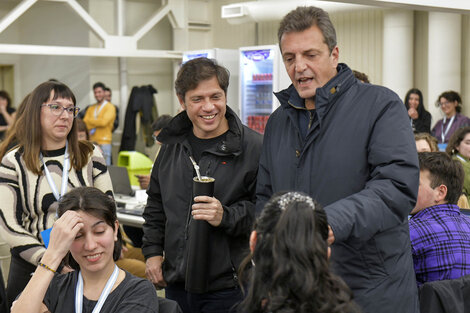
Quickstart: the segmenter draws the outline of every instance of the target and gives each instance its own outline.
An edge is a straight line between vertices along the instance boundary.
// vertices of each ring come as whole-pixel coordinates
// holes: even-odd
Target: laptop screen
[[[110,165],[108,168],[113,187],[114,193],[124,195],[133,196],[134,192],[131,186],[129,176],[126,168],[124,167]]]

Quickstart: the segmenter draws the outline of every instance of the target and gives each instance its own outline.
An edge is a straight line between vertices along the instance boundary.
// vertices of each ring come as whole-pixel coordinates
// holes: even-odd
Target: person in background
[[[0,93],[0,141],[4,138],[6,130],[10,129],[9,128],[14,122],[16,114],[16,110],[12,106],[11,99],[9,95],[6,91],[1,90]]]
[[[332,246],[331,264],[334,272],[345,281],[354,294],[354,299],[364,312],[376,313],[395,312],[415,313],[419,311],[418,295],[413,270],[407,218],[415,204],[418,187],[418,160],[412,130],[403,103],[394,92],[384,87],[359,82],[346,64],[340,62],[335,29],[326,11],[315,7],[299,7],[286,15],[280,23],[278,38],[284,65],[293,85],[276,94],[281,106],[271,114],[266,126],[258,173],[256,206],[258,213],[273,194],[285,190],[305,192],[324,206],[330,228],[329,242]]]
[[[104,99],[109,102],[113,101],[112,100],[112,92],[110,88],[109,87],[105,87],[104,90]]]
[[[464,172],[460,162],[454,160],[447,154],[443,152],[423,152],[419,154],[420,170],[420,182],[417,203],[411,214],[409,225],[414,267],[418,286],[431,281],[440,280],[455,279],[470,273],[470,218],[461,213],[456,203],[461,193],[464,177]]]
[[[104,99],[104,94],[105,84],[98,82],[93,85],[94,95],[97,102],[96,104],[92,105],[88,108],[83,120],[87,126],[90,136],[90,140],[99,144],[106,162],[106,165],[111,165],[111,159],[112,145],[111,147],[113,126],[116,116],[116,110],[114,105]]]
[[[418,152],[434,152],[439,151],[439,149],[437,143],[437,139],[428,133],[415,133],[414,137],[415,139],[416,147]]]
[[[463,192],[467,197],[467,198],[470,203],[470,127],[464,127],[456,130],[452,135],[446,148],[446,152],[455,160],[458,160],[462,165],[464,170],[465,176],[464,174]]]
[[[116,206],[113,199],[98,189],[90,187],[80,187],[74,189],[62,197],[59,202],[58,213],[59,219],[55,221],[51,234],[49,244],[30,281],[12,308],[12,313],[63,312],[100,312],[104,313],[121,312],[136,312],[155,313],[159,312],[158,298],[152,284],[146,280],[134,276],[118,267],[115,262],[119,257],[121,248],[118,238],[119,224],[116,215]],[[67,265],[76,270],[63,275],[55,275],[63,259]],[[77,306],[82,310],[76,310]]]
[[[1,155],[0,178],[0,192],[2,199],[0,206],[0,235],[11,248],[11,264],[8,278],[7,291],[10,305],[27,284],[46,250],[41,232],[52,227],[56,216],[58,201],[68,190],[81,186],[94,186],[112,197],[112,185],[102,154],[91,143],[77,140],[77,135],[75,117],[78,111],[73,93],[66,85],[56,82],[45,82],[36,87],[27,98],[15,126],[0,146]],[[17,144],[13,149],[7,150],[13,143]]]
[[[432,135],[436,137],[439,144],[447,143],[454,132],[461,127],[470,126],[470,120],[468,117],[461,114],[462,107],[461,106],[461,97],[457,92],[453,91],[447,91],[439,95],[436,105],[440,107],[445,116],[436,123],[432,130]]]
[[[88,130],[85,123],[81,119],[77,118],[76,120],[77,126],[77,139],[80,140],[89,140],[89,135]]]
[[[431,114],[424,108],[422,92],[418,89],[414,88],[408,91],[405,97],[404,103],[407,110],[411,125],[415,133],[430,133],[431,121]]]
[[[158,140],[157,138],[160,133],[162,129],[168,125],[172,118],[170,115],[161,115],[156,119],[152,125],[153,134],[152,135],[156,145],[158,145],[158,150],[156,156],[158,156],[158,153],[160,149],[161,144]],[[136,175],[138,179],[139,183],[141,189],[147,189],[150,181],[150,174],[146,175]]]
[[[249,265],[251,260],[253,265],[248,278],[249,284],[245,299],[241,304],[239,311],[244,313],[267,312],[301,313],[322,312],[355,313],[360,311],[352,299],[352,292],[341,279],[330,272],[328,261],[331,251],[327,242],[328,234],[328,224],[326,215],[322,207],[306,194],[294,192],[276,194],[270,199],[257,219],[250,237],[250,247],[251,253],[244,262]],[[241,282],[245,281],[244,277],[246,268],[241,271]]]
[[[368,76],[364,73],[354,70],[353,69],[353,73],[356,78],[363,83],[370,83]]]
[[[147,203],[143,215],[144,221],[143,253],[146,258],[147,276],[156,286],[165,287],[166,297],[177,301],[185,313],[195,312],[228,313],[243,297],[239,288],[237,270],[247,252],[249,236],[254,217],[256,177],[263,136],[243,125],[226,101],[229,79],[229,71],[212,60],[205,58],[197,58],[184,63],[178,72],[175,84],[176,93],[180,103],[185,109],[171,120],[168,126],[163,128],[158,138],[162,146],[152,170]],[[195,240],[188,231],[192,220],[207,221],[209,229],[207,264],[190,264],[202,268],[207,267],[207,289],[198,293],[186,290],[186,277],[188,240]],[[193,179],[196,175],[190,156],[199,164],[201,175],[215,178],[213,197],[203,196],[194,197],[192,191]]]
[[[109,87],[105,87],[104,92],[104,99],[109,102],[111,103],[112,101],[112,92],[110,88]],[[116,115],[115,119],[113,123],[113,132],[118,128],[119,124],[119,107],[116,105],[114,105],[116,110]]]

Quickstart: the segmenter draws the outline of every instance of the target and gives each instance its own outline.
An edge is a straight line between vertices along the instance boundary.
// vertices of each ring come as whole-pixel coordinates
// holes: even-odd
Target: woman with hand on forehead
[[[39,85],[30,93],[17,116],[15,126],[0,146],[0,193],[2,197],[0,204],[0,236],[9,244],[12,256],[8,281],[7,294],[10,305],[27,284],[46,250],[44,243],[43,231],[51,228],[56,218],[57,200],[69,190],[82,186],[93,186],[112,196],[112,184],[102,155],[91,143],[77,140],[76,124],[75,117],[79,110],[72,92],[65,84],[49,81]]]
[[[60,217],[54,224],[51,233],[49,245],[26,288],[12,307],[12,313],[47,312],[73,312],[77,313],[88,312],[114,313],[135,312],[154,313],[159,312],[158,300],[155,289],[149,281],[134,276],[118,268],[115,261],[119,258],[121,247],[118,237],[119,224],[117,220],[114,200],[96,188],[88,187],[79,187],[71,191],[60,199],[58,213]],[[58,266],[65,257],[65,263],[76,270],[63,275],[55,275]]]

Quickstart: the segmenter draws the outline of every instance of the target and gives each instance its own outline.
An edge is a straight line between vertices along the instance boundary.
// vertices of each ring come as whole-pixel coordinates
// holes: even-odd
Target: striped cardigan
[[[58,204],[54,196],[44,173],[38,176],[27,169],[21,152],[17,147],[5,155],[0,164],[0,237],[9,244],[12,253],[33,264],[37,265],[45,251],[40,232],[51,227],[54,223]],[[77,171],[71,166],[68,178],[68,190],[80,186],[93,186],[112,196],[112,186],[105,162],[99,150],[95,148],[91,157],[85,167]],[[65,148],[57,150],[44,152],[44,160],[58,189],[61,190],[61,182]]]

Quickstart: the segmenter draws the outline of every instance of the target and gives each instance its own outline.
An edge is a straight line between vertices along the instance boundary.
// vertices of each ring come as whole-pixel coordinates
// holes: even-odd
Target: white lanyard
[[[92,313],[99,313],[101,309],[117,279],[119,272],[119,268],[115,265],[114,271],[108,280],[94,308]],[[82,313],[83,307],[83,278],[80,270],[78,280],[76,288],[75,301],[75,313]]]
[[[48,182],[53,194],[57,201],[59,201],[62,196],[66,193],[67,189],[68,177],[70,165],[70,161],[68,151],[68,141],[66,141],[65,151],[64,156],[64,160],[62,178],[61,192],[59,194],[56,186],[47,167],[45,162],[44,162],[42,153],[40,151],[40,158],[44,166],[44,171]]]
[[[455,116],[454,114],[450,120],[448,126],[447,125],[446,129],[444,133],[444,124],[446,121],[446,117],[444,117],[443,122],[441,126],[441,131],[442,129],[441,135],[442,143],[446,142],[445,141],[445,137],[449,131],[452,124],[454,120]]]
[[[108,102],[109,101],[103,101],[103,102],[99,107],[99,109],[97,105],[95,108],[94,113],[95,120],[96,119],[103,108]]]

